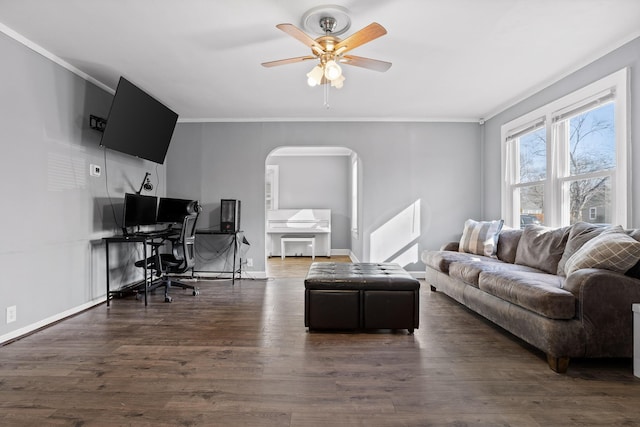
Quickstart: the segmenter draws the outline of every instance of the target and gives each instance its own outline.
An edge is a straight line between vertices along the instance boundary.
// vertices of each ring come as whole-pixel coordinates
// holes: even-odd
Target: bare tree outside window
[[[533,183],[529,185],[519,187],[520,199],[520,205],[521,223],[523,215],[534,215],[540,222],[544,222],[544,184],[539,184],[546,179],[547,156],[546,130],[544,127],[520,137],[518,142],[519,146],[520,159],[520,174],[519,178],[521,183]]]
[[[571,176],[579,177],[586,174],[616,169],[616,162],[614,116],[614,104],[610,103],[603,106],[569,119],[570,133],[570,172]],[[611,196],[611,181],[610,174],[572,181],[570,185],[570,224],[581,221],[610,222]],[[594,208],[602,213],[597,215],[595,220],[591,220],[587,214],[590,208]]]

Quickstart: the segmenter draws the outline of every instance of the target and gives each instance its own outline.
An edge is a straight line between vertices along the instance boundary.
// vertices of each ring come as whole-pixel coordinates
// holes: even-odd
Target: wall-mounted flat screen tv
[[[101,141],[101,146],[158,163],[163,164],[179,115],[122,76],[118,84]]]

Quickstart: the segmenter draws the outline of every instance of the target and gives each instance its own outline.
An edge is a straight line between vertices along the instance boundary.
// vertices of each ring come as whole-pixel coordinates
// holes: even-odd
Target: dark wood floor
[[[381,331],[373,333],[307,333],[303,323],[303,278],[267,280],[240,280],[232,287],[230,281],[200,281],[201,293],[197,298],[176,289],[173,304],[164,303],[161,292],[152,296],[149,307],[134,299],[114,300],[109,310],[104,304],[0,348],[0,425],[5,426],[197,426],[201,425],[230,426],[387,426],[463,425],[543,426],[640,425],[640,379],[633,377],[631,360],[573,360],[566,375],[555,374],[547,366],[543,355],[479,318],[442,294],[434,293],[422,284],[420,327],[412,337],[404,331]]]

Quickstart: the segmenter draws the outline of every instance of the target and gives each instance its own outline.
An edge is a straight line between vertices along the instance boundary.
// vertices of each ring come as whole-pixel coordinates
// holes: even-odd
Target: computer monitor
[[[184,220],[185,216],[197,213],[198,205],[198,201],[184,199],[170,198],[160,198],[159,201],[157,217],[157,223],[177,223],[181,224]]]
[[[158,199],[156,196],[149,196],[127,193],[125,194],[124,213],[123,215],[124,219],[123,228],[145,225],[151,225],[156,223]]]

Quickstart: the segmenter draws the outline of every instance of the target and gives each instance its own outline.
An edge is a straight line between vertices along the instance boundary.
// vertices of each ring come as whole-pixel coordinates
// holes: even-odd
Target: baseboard
[[[331,249],[331,255],[334,256],[349,256],[351,252],[349,249]]]
[[[196,278],[207,279],[220,279],[231,280],[232,278],[231,273],[221,273],[201,271],[195,271],[194,274]],[[243,270],[241,275],[241,279],[250,279],[261,280],[267,279],[266,271]],[[236,280],[241,280],[237,277],[236,275]]]
[[[420,279],[424,279],[425,277],[425,272],[424,270],[422,271],[408,271],[408,272],[413,278]]]
[[[0,336],[0,346],[8,342],[13,341],[66,318],[96,306],[107,301],[103,295],[102,297],[98,298],[86,303],[37,322],[27,326],[23,327],[4,335]]]

